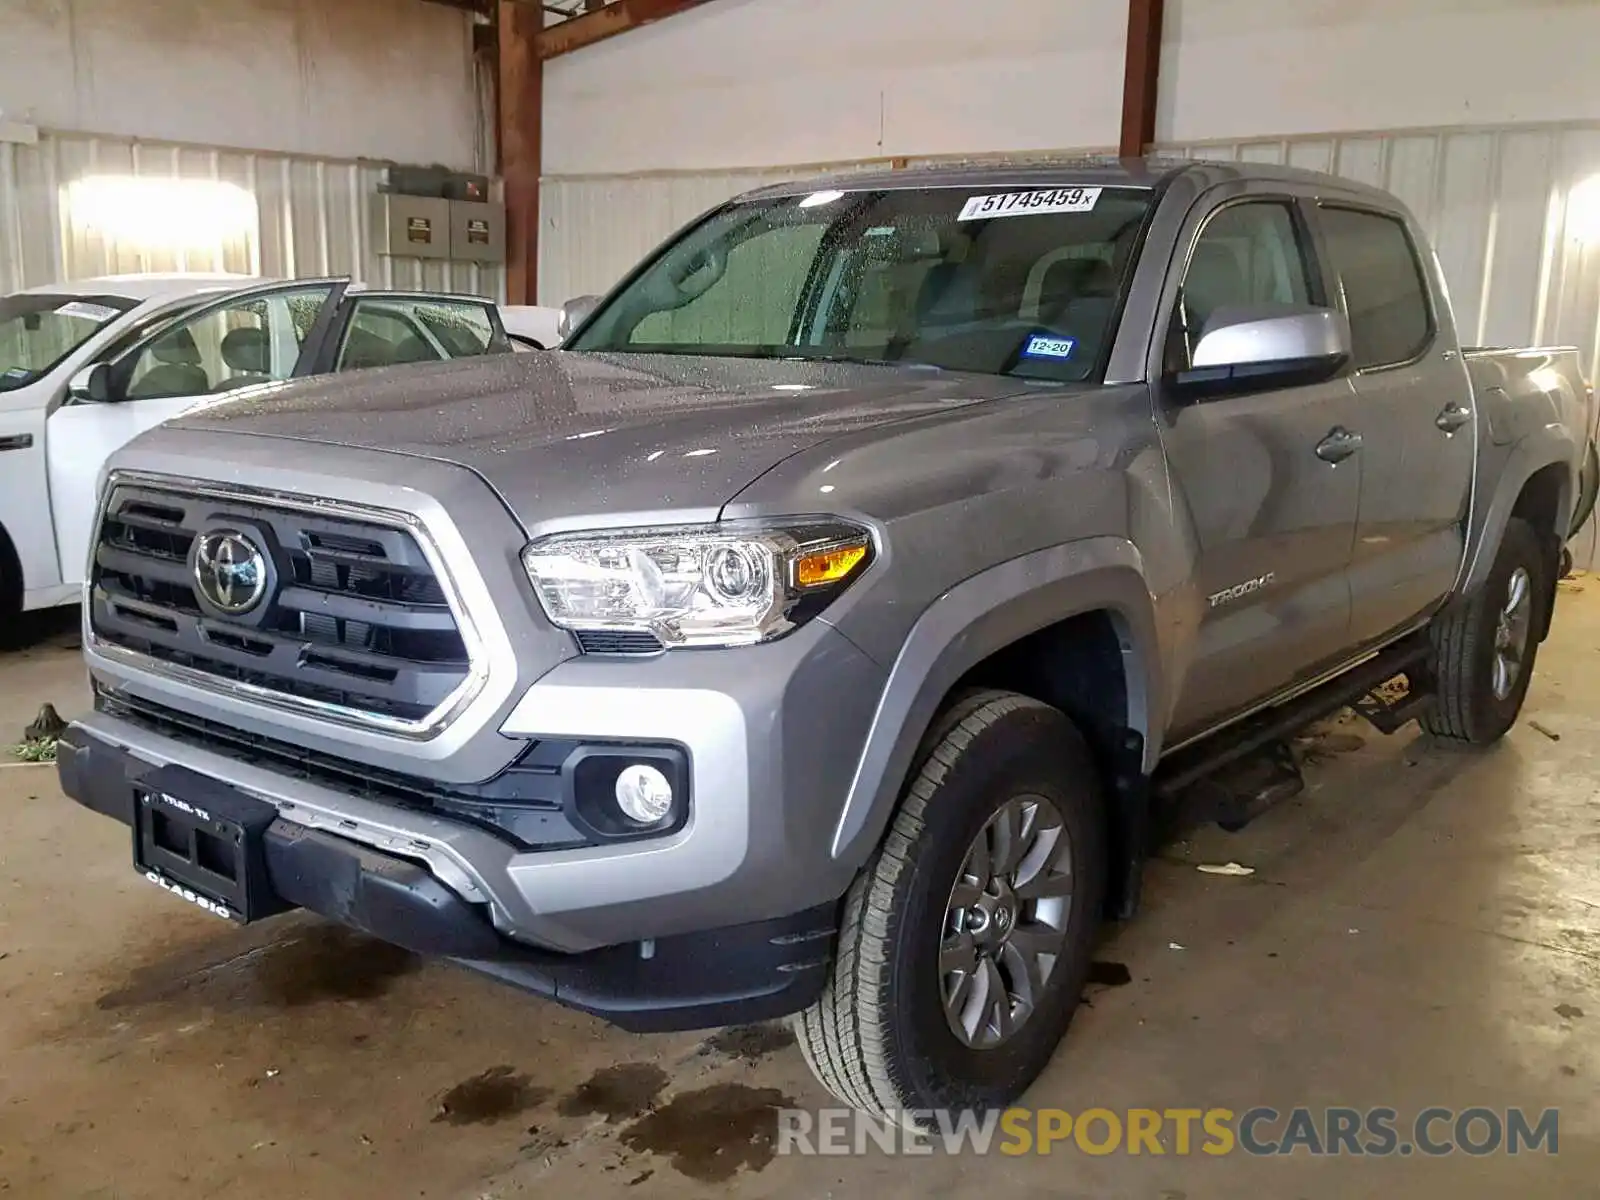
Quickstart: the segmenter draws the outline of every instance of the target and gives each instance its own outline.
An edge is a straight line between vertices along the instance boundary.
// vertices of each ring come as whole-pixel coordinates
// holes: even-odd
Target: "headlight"
[[[523,553],[523,562],[551,622],[571,631],[628,631],[652,633],[664,646],[731,646],[762,642],[782,635],[815,613],[863,572],[872,560],[872,535],[860,526],[838,521],[822,521],[778,527],[719,525],[560,535],[532,543]]]

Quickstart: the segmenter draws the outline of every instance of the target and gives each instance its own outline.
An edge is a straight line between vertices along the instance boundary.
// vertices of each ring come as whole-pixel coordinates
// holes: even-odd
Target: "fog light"
[[[671,810],[673,798],[672,787],[666,775],[655,767],[637,763],[627,767],[618,775],[615,785],[615,798],[622,812],[631,820],[642,825],[651,825],[663,820]]]

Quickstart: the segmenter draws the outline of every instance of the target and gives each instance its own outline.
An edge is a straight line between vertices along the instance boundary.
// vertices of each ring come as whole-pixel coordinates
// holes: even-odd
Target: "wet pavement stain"
[[[570,1117],[602,1115],[609,1124],[616,1124],[648,1112],[669,1081],[667,1074],[659,1066],[649,1063],[625,1063],[599,1070],[564,1099],[557,1108],[560,1115]]]
[[[459,1126],[497,1123],[542,1104],[550,1095],[549,1089],[533,1086],[527,1075],[517,1073],[511,1065],[493,1067],[454,1086],[441,1097],[433,1122]]]
[[[386,993],[397,979],[421,968],[422,960],[410,952],[332,924],[307,926],[290,938],[247,948],[217,959],[218,947],[206,946],[138,966],[128,973],[124,984],[101,995],[95,1003],[100,1010],[115,1010],[189,999],[208,1004],[253,1004],[292,1009],[328,1001],[374,999]]]
[[[304,936],[264,955],[257,969],[257,980],[264,998],[290,1008],[331,1000],[371,1000],[386,993],[398,978],[421,969],[422,958],[396,946],[357,934],[338,925],[316,926]]]
[[[794,1045],[796,1040],[793,1031],[785,1024],[764,1024],[726,1028],[707,1038],[702,1047],[705,1051],[752,1064]]]
[[[1131,972],[1124,963],[1110,961],[1093,961],[1087,979],[1087,984],[1108,987],[1120,987],[1131,983]]]
[[[663,1106],[633,1122],[620,1133],[621,1143],[632,1150],[666,1157],[677,1171],[693,1180],[710,1183],[725,1182],[741,1171],[760,1171],[774,1159],[778,1110],[794,1106],[794,1101],[779,1090],[726,1083],[678,1094]]]

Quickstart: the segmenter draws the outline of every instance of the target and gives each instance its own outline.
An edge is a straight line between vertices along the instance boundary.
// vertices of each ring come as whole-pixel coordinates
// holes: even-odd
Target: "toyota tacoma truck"
[[[1591,414],[1574,351],[1462,349],[1436,259],[1411,213],[1390,195],[1349,181],[1275,167],[1147,161],[906,169],[774,187],[734,199],[685,228],[574,322],[560,350],[300,381],[209,404],[143,435],[116,455],[103,482],[82,623],[95,707],[62,738],[58,768],[66,795],[131,827],[132,861],[148,879],[221,918],[250,922],[295,906],[644,1032],[791,1017],[815,1074],[846,1103],[893,1116],[1010,1103],[1046,1064],[1080,1001],[1101,919],[1134,912],[1145,854],[1180,811],[1241,823],[1298,779],[1285,740],[1310,721],[1352,704],[1385,731],[1415,719],[1436,738],[1484,746],[1516,719],[1551,619],[1559,557],[1574,523]]]

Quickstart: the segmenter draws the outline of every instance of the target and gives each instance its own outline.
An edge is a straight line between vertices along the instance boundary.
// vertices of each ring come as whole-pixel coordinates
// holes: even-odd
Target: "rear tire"
[[[1527,521],[1513,517],[1507,525],[1493,566],[1483,586],[1467,600],[1436,617],[1430,629],[1436,656],[1437,703],[1420,721],[1425,730],[1437,737],[1474,745],[1489,745],[1507,733],[1520,712],[1531,678],[1552,590],[1550,576],[1554,557]]]
[[[1058,710],[1016,693],[985,691],[964,695],[931,728],[883,843],[849,892],[832,976],[817,1004],[794,1019],[799,1042],[813,1074],[842,1102],[911,1125],[907,1110],[996,1108],[1014,1101],[1047,1065],[1077,1006],[1090,966],[1106,885],[1105,805],[1089,749],[1076,727]]]

